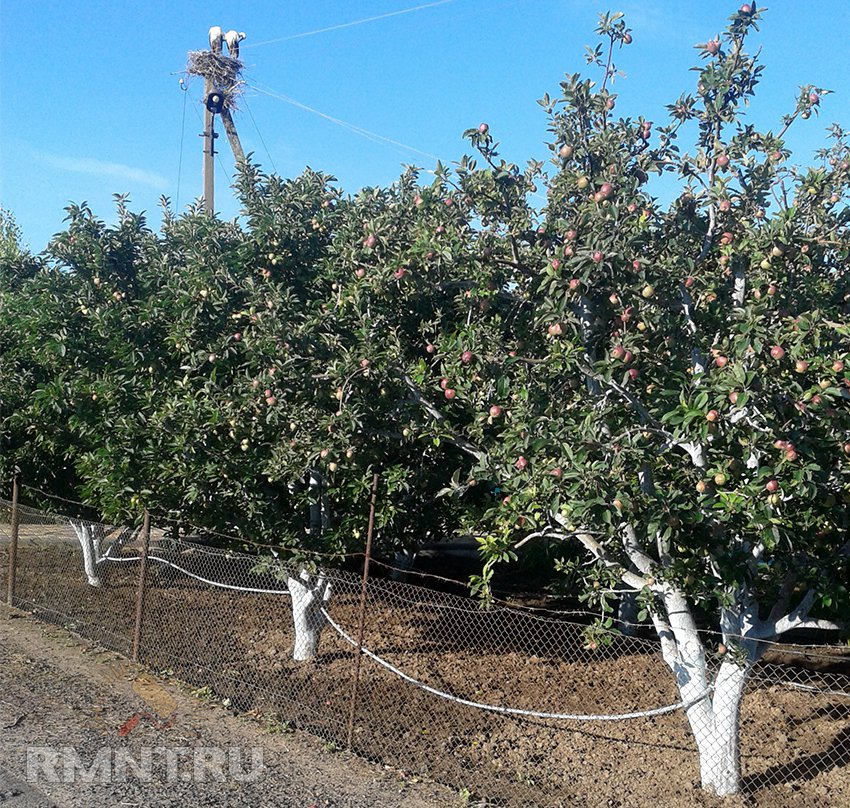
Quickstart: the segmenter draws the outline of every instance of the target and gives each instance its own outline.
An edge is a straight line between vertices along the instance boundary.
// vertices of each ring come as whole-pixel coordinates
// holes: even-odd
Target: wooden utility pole
[[[220,26],[214,26],[209,30],[210,50],[189,52],[187,69],[190,74],[202,76],[204,80],[204,96],[203,167],[204,209],[206,213],[212,215],[215,209],[214,186],[215,142],[218,136],[215,130],[215,116],[219,114],[237,165],[245,161],[245,157],[232,116],[231,111],[243,83],[241,79],[242,63],[239,59],[239,41],[245,38],[245,33],[231,30],[224,34]],[[228,56],[222,53],[223,42],[227,44]]]
[[[204,192],[204,211],[211,216],[214,212],[214,170],[215,140],[217,136],[214,130],[214,113],[209,101],[213,92],[212,79],[207,75],[205,79],[204,96],[205,101],[203,142],[204,146],[203,176]]]

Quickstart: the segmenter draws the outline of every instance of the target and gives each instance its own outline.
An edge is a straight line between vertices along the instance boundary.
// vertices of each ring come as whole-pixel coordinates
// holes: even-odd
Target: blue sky
[[[628,76],[618,81],[618,113],[662,120],[664,106],[693,85],[694,45],[715,35],[739,4],[714,0],[628,0],[608,5],[588,0],[450,0],[409,12],[319,33],[310,32],[428,4],[426,0],[341,0],[222,2],[207,0],[124,2],[100,0],[6,0],[0,8],[0,204],[14,213],[30,247],[38,252],[61,227],[65,204],[87,201],[101,218],[113,218],[112,193],[130,193],[132,208],[149,212],[153,225],[159,221],[157,198],[166,194],[183,206],[201,193],[200,80],[191,81],[186,98],[177,84],[189,50],[206,48],[208,27],[214,24],[247,32],[242,48],[248,86],[237,123],[243,143],[266,168],[291,177],[308,165],[335,175],[346,191],[393,181],[405,162],[431,167],[433,154],[448,163],[463,154],[462,130],[487,120],[509,160],[545,157],[546,119],[535,99],[556,90],[563,73],[584,71],[584,45],[593,42],[598,11],[621,10],[634,31],[634,44],[620,53],[618,65]],[[750,116],[761,126],[774,126],[805,82],[837,91],[822,102],[822,116],[793,129],[788,142],[804,162],[823,141],[826,124],[836,121],[850,127],[850,51],[846,43],[850,11],[848,0],[773,0],[755,42],[762,47],[766,71]],[[216,207],[227,218],[239,211],[226,182],[234,163],[221,136]],[[371,139],[254,88],[266,89],[410,148]]]

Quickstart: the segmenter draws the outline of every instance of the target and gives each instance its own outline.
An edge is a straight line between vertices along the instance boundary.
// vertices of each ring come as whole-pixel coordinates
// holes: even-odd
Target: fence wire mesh
[[[362,575],[341,569],[304,570],[294,566],[258,567],[258,557],[204,545],[152,527],[139,647],[140,660],[154,671],[171,674],[221,700],[235,710],[261,716],[276,726],[293,726],[323,738],[331,749],[350,745],[355,752],[415,776],[432,778],[494,806],[639,806],[659,801],[671,806],[714,805],[700,789],[700,758],[676,683],[655,638],[617,635],[605,644],[588,644],[585,624],[568,615],[500,606],[483,611],[473,599],[376,575],[368,579],[361,608]],[[772,644],[745,681],[740,718],[740,777],[748,805],[850,806],[850,650],[846,648]],[[20,505],[15,605],[126,655],[132,654],[143,537],[140,530],[75,520]],[[0,591],[6,591],[11,502],[0,499]],[[360,615],[364,655],[355,677]],[[721,661],[709,654],[709,681],[714,681]],[[515,710],[498,713],[469,703]],[[544,712],[573,718],[539,717]]]

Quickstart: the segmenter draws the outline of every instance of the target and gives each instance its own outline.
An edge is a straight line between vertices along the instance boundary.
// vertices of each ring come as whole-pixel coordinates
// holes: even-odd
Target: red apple
[[[731,208],[731,203],[729,199],[724,199],[719,202],[718,207],[721,212],[729,212]]]
[[[489,130],[489,126],[487,123],[483,122],[479,125],[478,129],[479,133],[483,134],[487,134]]]
[[[267,405],[271,406],[275,404],[276,402],[276,397],[274,396],[269,396],[265,398]]]
[[[631,381],[635,381],[639,377],[639,373],[638,369],[634,368],[630,368],[627,373]]]
[[[520,456],[515,463],[515,467],[521,471],[525,469],[528,465],[528,461],[524,456]]]
[[[451,400],[456,397],[456,391],[451,388],[445,388],[444,393],[446,399]]]
[[[785,351],[780,345],[774,345],[770,350],[770,356],[776,360],[780,360],[785,356]]]
[[[685,278],[684,283],[685,287],[689,289],[693,287],[696,281],[694,277],[689,276]]]
[[[819,96],[817,92],[813,91],[809,93],[808,98],[810,104],[815,105],[819,104]]]
[[[592,260],[596,263],[601,263],[605,257],[603,252],[597,250],[592,253]]]
[[[503,411],[501,405],[492,405],[489,410],[489,413],[492,418],[497,418],[501,416]]]
[[[397,268],[394,273],[394,277],[399,280],[406,276],[407,270],[403,268]]]
[[[367,358],[363,358],[360,362],[360,367],[364,369],[367,369],[370,365],[371,364],[369,359]]]
[[[717,367],[723,368],[727,365],[729,361],[727,357],[722,355],[718,355],[714,361]]]
[[[562,471],[561,467],[557,467],[553,469],[552,469],[549,475],[559,478],[562,476]]]
[[[845,366],[843,361],[837,359],[832,366],[833,370],[837,373],[843,372]]]
[[[771,479],[766,483],[765,488],[768,492],[773,493],[778,492],[779,488],[779,484],[775,479]]]
[[[355,270],[355,273],[356,277],[361,279],[366,276],[366,271],[364,268],[360,267]]]
[[[573,229],[568,229],[565,234],[565,238],[570,241],[574,240],[577,236],[577,231]]]
[[[725,154],[719,154],[715,159],[716,164],[721,168],[725,168],[729,164],[730,160],[729,156]]]
[[[473,353],[468,350],[464,350],[461,355],[461,361],[468,364],[472,361],[473,357]]]
[[[720,243],[727,246],[732,244],[734,240],[734,234],[727,231],[722,234],[720,239]]]
[[[719,419],[719,414],[717,410],[713,410],[708,411],[705,417],[707,421],[711,422],[715,422]]]
[[[240,341],[242,338],[242,334],[239,332],[237,332],[233,334],[233,340],[236,341]]]
[[[613,191],[613,186],[609,183],[606,182],[601,185],[599,189],[599,193],[602,199],[606,199],[612,195]]]
[[[436,346],[430,343],[428,343],[425,348],[426,352],[430,354],[433,354],[436,350]]]
[[[803,373],[807,372],[810,364],[806,361],[802,360],[798,360],[795,364],[795,369],[797,373]]]
[[[845,444],[844,442],[842,449],[845,454],[850,455],[850,442],[846,442]]]
[[[448,389],[449,382],[448,378],[443,377],[440,382],[440,387],[444,390]]]
[[[569,282],[569,287],[571,291],[577,290],[581,285],[580,279],[572,278]]]
[[[710,40],[706,45],[705,49],[712,55],[716,55],[720,49],[720,44],[718,40]]]
[[[563,331],[562,327],[560,323],[553,323],[548,327],[548,331],[549,335],[554,336],[558,336],[562,335]]]
[[[730,392],[728,397],[729,397],[730,402],[734,405],[736,404],[738,400],[739,394],[737,391],[734,391]]]
[[[559,259],[557,258],[553,258],[551,262],[551,266],[554,271],[558,271],[560,269],[561,263]]]
[[[363,241],[364,245],[368,248],[373,248],[376,243],[376,237],[371,234]]]
[[[612,349],[611,354],[614,359],[621,360],[625,357],[626,352],[622,345],[617,345]]]
[[[270,389],[266,389],[264,392],[264,396],[267,397],[267,398],[272,396],[273,394],[272,390]]]
[[[795,449],[792,448],[787,450],[785,456],[787,461],[792,462],[798,458],[798,454]]]

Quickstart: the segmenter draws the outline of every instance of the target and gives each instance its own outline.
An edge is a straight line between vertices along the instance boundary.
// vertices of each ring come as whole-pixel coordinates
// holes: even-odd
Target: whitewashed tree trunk
[[[324,575],[313,576],[303,569],[298,577],[291,576],[287,577],[287,585],[292,601],[292,609],[295,638],[292,658],[296,661],[309,661],[316,657],[321,633],[326,624],[326,619],[322,613],[332,594],[332,586]]]
[[[686,705],[685,711],[695,739],[699,755],[702,787],[719,796],[729,796],[739,793],[741,784],[739,745],[740,711],[745,683],[755,657],[753,648],[739,644],[737,653],[722,663],[712,688],[706,664],[705,650],[685,598],[678,593],[668,590],[663,596],[668,622],[654,618],[662,644],[664,659],[675,674],[681,699]],[[736,632],[741,637],[743,627],[739,626]]]
[[[82,549],[84,571],[89,584],[94,587],[100,587],[102,583],[97,570],[100,559],[100,539],[95,536],[92,526],[77,522],[70,521]]]

